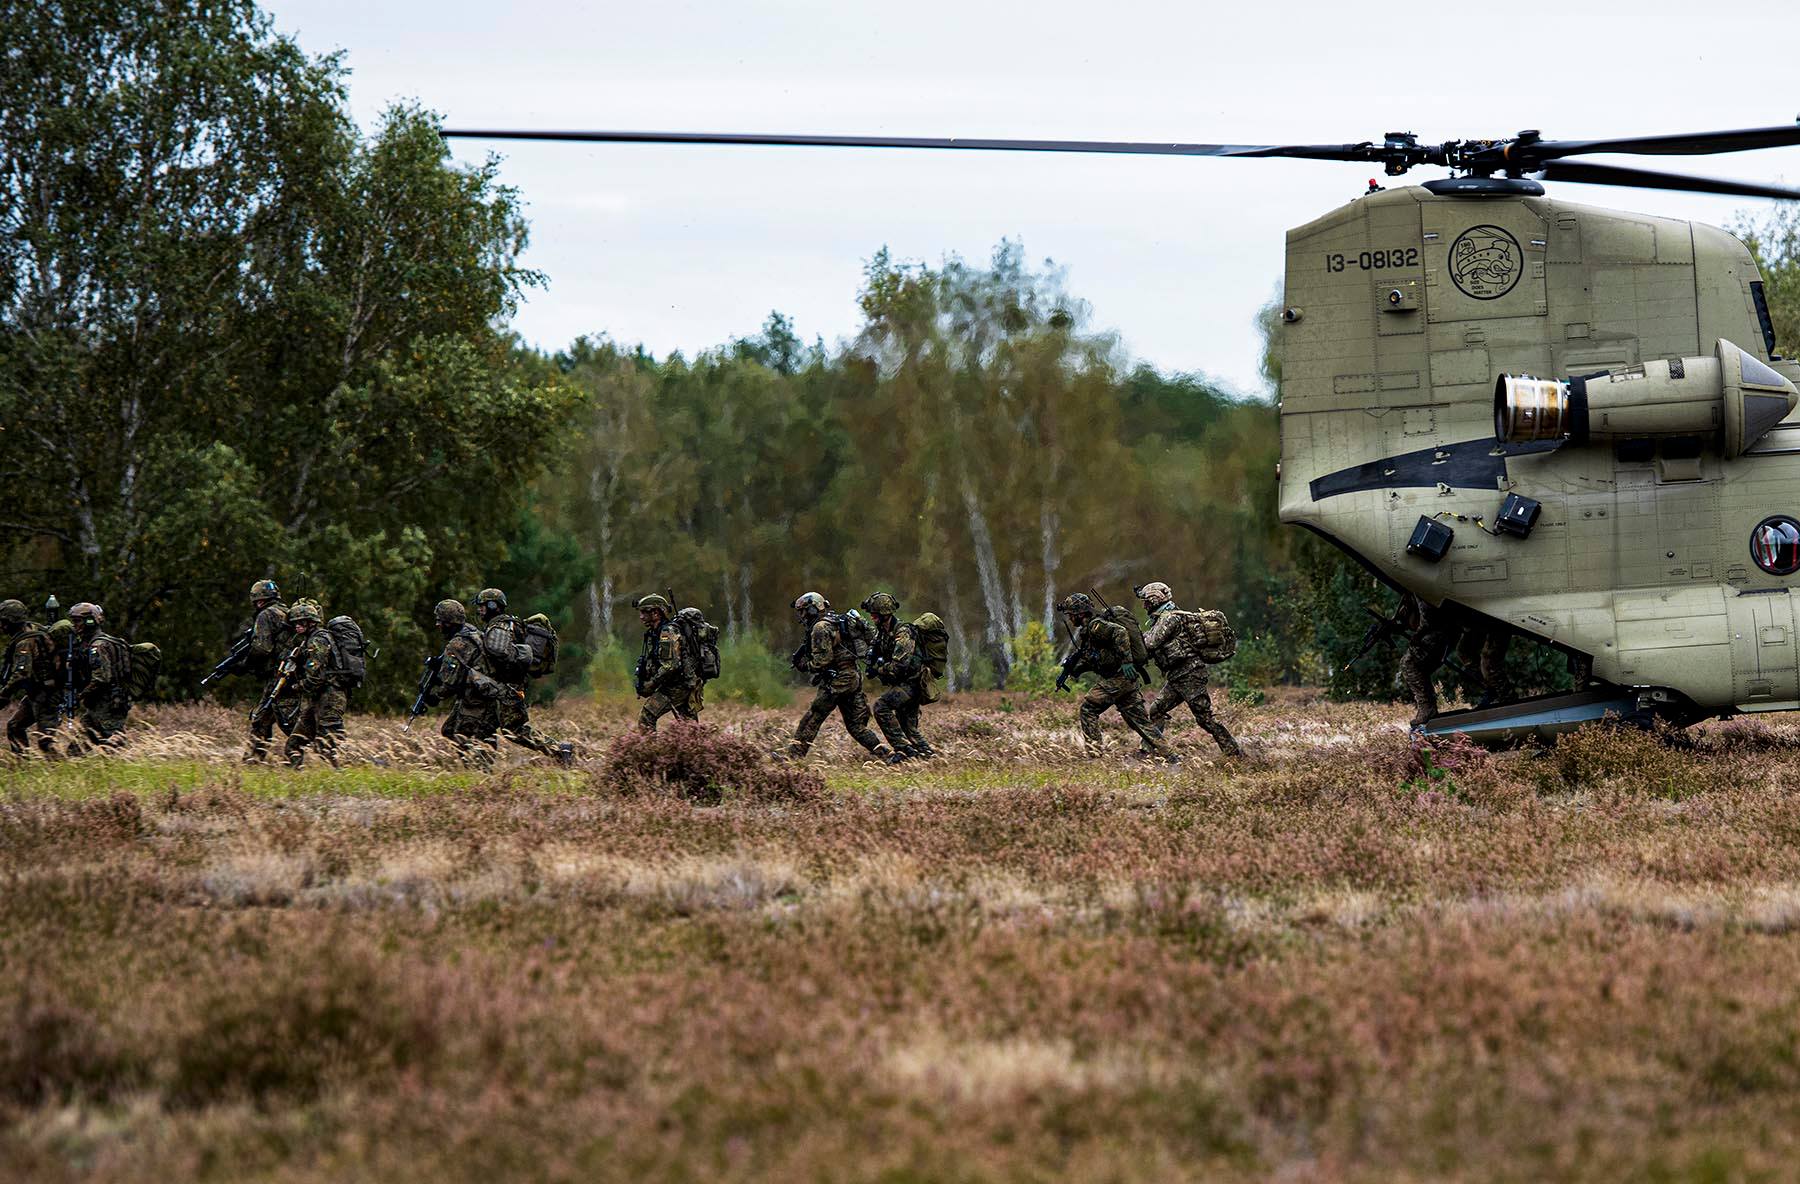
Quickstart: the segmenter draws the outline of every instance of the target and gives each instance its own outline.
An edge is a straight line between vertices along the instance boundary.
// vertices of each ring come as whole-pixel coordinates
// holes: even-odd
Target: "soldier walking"
[[[820,593],[806,592],[792,603],[797,618],[806,630],[806,643],[795,656],[796,667],[811,676],[818,693],[799,723],[787,755],[796,759],[806,755],[825,721],[835,709],[839,712],[848,734],[874,757],[894,761],[895,755],[870,728],[870,709],[864,694],[854,646],[839,616],[829,612],[829,603]]]
[[[868,659],[868,671],[888,688],[873,705],[873,715],[884,736],[893,747],[896,760],[928,758],[936,754],[919,731],[920,708],[937,700],[934,672],[926,665],[915,626],[896,620],[900,602],[891,594],[880,590],[864,600],[860,607],[874,618],[875,637]]]
[[[506,690],[484,670],[481,632],[467,622],[466,608],[458,600],[446,599],[434,606],[434,622],[446,642],[426,697],[432,705],[448,697],[453,704],[439,732],[458,746],[465,760],[482,768],[491,767],[497,746],[494,739],[498,728],[495,700]]]
[[[1079,719],[1089,757],[1101,755],[1103,739],[1098,719],[1107,710],[1114,707],[1154,754],[1173,764],[1180,760],[1147,716],[1140,688],[1140,673],[1132,662],[1130,635],[1122,624],[1095,616],[1093,603],[1086,594],[1073,593],[1058,604],[1058,610],[1066,615],[1076,632],[1074,646],[1055,685],[1058,691],[1068,690],[1068,679],[1089,671],[1097,672],[1101,678],[1082,698]]]
[[[4,659],[0,661],[0,709],[16,701],[17,705],[6,724],[6,737],[13,753],[26,752],[34,729],[37,746],[46,757],[55,754],[54,732],[60,716],[56,650],[48,632],[39,624],[29,621],[26,606],[16,599],[0,600],[0,637],[5,639]]]
[[[289,685],[272,701],[267,694],[279,677],[279,666],[297,642],[296,632],[289,623],[289,612],[273,580],[263,579],[251,584],[250,597],[255,615],[251,624],[247,666],[264,681],[259,703],[268,702],[267,708],[260,707],[250,718],[250,744],[243,757],[246,762],[267,761],[275,729],[278,725],[290,736],[299,710],[299,686]]]
[[[77,752],[87,746],[120,746],[124,741],[123,731],[131,705],[131,697],[127,681],[130,673],[130,650],[124,641],[104,631],[104,610],[99,604],[81,601],[70,609],[69,618],[75,631],[73,682],[76,688],[76,715],[86,744],[76,745]]]
[[[697,656],[691,653],[674,618],[674,606],[664,596],[652,594],[641,598],[635,606],[645,630],[642,649],[635,670],[635,690],[645,700],[638,721],[639,730],[654,732],[660,717],[672,713],[679,719],[694,722],[703,708],[703,683],[698,669]]]
[[[548,738],[534,728],[529,719],[528,692],[532,655],[520,622],[507,612],[507,599],[502,589],[485,588],[478,594],[476,610],[481,623],[481,648],[486,671],[503,690],[494,698],[494,714],[498,733],[515,744],[554,758],[565,764],[572,762],[573,745]]]
[[[1198,724],[1214,739],[1221,751],[1231,756],[1242,756],[1241,750],[1226,726],[1214,716],[1210,697],[1208,664],[1201,656],[1202,643],[1200,614],[1180,611],[1173,602],[1171,589],[1163,582],[1152,582],[1139,589],[1139,596],[1148,612],[1149,623],[1143,634],[1146,646],[1164,676],[1164,684],[1148,711],[1149,722],[1161,732],[1171,714],[1185,702]]]
[[[1459,639],[1478,654],[1479,676],[1484,688],[1483,705],[1490,703],[1506,693],[1504,663],[1510,635],[1499,629],[1489,629],[1466,622],[1451,605],[1432,606],[1409,591],[1403,594],[1395,617],[1409,632],[1409,644],[1399,663],[1400,679],[1412,697],[1416,708],[1410,726],[1421,727],[1438,714],[1439,703],[1435,685],[1436,672],[1445,664],[1453,647],[1459,647]]]
[[[314,744],[325,759],[336,767],[337,750],[345,734],[344,720],[348,694],[344,665],[332,634],[323,627],[322,606],[309,599],[300,599],[287,611],[286,620],[296,640],[283,669],[277,676],[295,693],[297,708],[284,748],[288,763],[295,768],[303,766],[306,747]]]

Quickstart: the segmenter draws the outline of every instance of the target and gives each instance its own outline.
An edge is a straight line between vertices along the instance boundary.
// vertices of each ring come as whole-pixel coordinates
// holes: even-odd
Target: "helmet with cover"
[[[1137,590],[1137,596],[1151,612],[1172,600],[1172,591],[1166,583],[1156,581],[1144,585]]]
[[[20,601],[16,599],[7,599],[0,602],[0,627],[9,631],[15,631],[26,623],[27,617],[26,606]]]
[[[1059,612],[1069,615],[1093,615],[1094,610],[1091,598],[1083,593],[1073,593],[1062,599],[1057,606]]]
[[[878,616],[891,616],[897,613],[901,603],[893,594],[883,591],[877,591],[866,598],[861,604],[861,609]]]
[[[304,624],[316,626],[323,622],[322,606],[316,601],[308,598],[302,598],[294,603],[288,610],[287,618],[290,625],[297,626]]]
[[[439,602],[434,606],[434,622],[439,628],[460,627],[466,623],[467,617],[466,609],[459,600],[447,599]]]
[[[663,596],[658,594],[651,594],[643,597],[636,602],[634,607],[641,613],[653,611],[660,612],[666,617],[673,614],[673,604]]]
[[[506,595],[501,589],[489,587],[481,590],[477,597],[477,611],[484,619],[504,612],[508,606]]]
[[[797,618],[803,621],[812,620],[829,610],[829,601],[821,594],[809,591],[796,598],[792,606]]]
[[[80,629],[103,627],[105,622],[104,611],[100,605],[90,602],[79,602],[69,610],[69,619]]]
[[[253,583],[250,588],[249,597],[253,604],[261,605],[261,602],[279,600],[279,588],[272,579],[261,579]]]

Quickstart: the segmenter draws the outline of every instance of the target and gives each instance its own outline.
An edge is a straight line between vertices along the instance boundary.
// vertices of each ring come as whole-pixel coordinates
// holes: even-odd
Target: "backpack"
[[[1237,638],[1224,613],[1214,608],[1184,613],[1184,620],[1192,646],[1201,660],[1210,664],[1223,662],[1233,657],[1237,650]]]
[[[948,633],[944,623],[936,613],[925,612],[912,622],[917,646],[924,666],[940,679],[946,676],[947,664]]]
[[[846,613],[836,616],[840,637],[845,645],[859,662],[866,659],[876,639],[876,631],[873,623],[855,608]]]
[[[705,619],[700,609],[691,606],[681,609],[676,615],[675,620],[684,637],[686,652],[693,656],[696,672],[703,683],[720,677],[722,668],[719,647],[720,629]]]
[[[1141,627],[1134,613],[1124,605],[1114,605],[1105,610],[1102,618],[1123,625],[1129,634],[1129,661],[1136,666],[1141,673],[1147,673],[1150,656],[1144,641]]]
[[[35,642],[43,642],[34,646],[29,676],[31,681],[41,687],[55,684],[57,676],[58,653],[54,639],[46,629],[34,626],[20,632],[13,641],[7,652],[7,674],[19,651]]]
[[[159,647],[153,643],[144,642],[129,645],[129,663],[124,682],[133,701],[146,699],[152,694],[156,686],[162,662],[162,655]]]
[[[351,617],[339,615],[326,622],[325,631],[332,644],[335,675],[339,676],[342,688],[347,690],[359,688],[366,678],[367,649],[365,637],[360,627]]]
[[[559,642],[555,629],[546,614],[538,613],[517,624],[517,631],[522,631],[525,645],[529,648],[531,655],[527,669],[528,675],[533,678],[543,677],[555,673]]]

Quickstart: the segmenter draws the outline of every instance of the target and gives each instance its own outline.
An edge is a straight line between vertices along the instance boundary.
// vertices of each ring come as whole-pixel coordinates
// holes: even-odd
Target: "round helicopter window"
[[[1771,574],[1785,576],[1800,570],[1800,523],[1788,516],[1772,516],[1759,523],[1752,533],[1750,548],[1753,559],[1762,570]]]

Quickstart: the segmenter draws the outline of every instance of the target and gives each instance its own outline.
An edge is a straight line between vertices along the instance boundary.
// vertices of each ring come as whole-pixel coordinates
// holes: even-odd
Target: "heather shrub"
[[[767,804],[816,802],[826,794],[824,780],[817,773],[794,766],[773,763],[758,746],[741,737],[725,734],[701,724],[676,721],[653,733],[629,732],[614,743],[607,755],[600,775],[605,785],[623,793],[672,794],[690,802],[713,805],[725,800]]]
[[[1680,800],[1708,788],[1708,778],[1702,763],[1691,750],[1671,746],[1667,732],[1596,722],[1559,738],[1551,757],[1540,766],[1540,783],[1548,792],[1601,789]]]
[[[77,1096],[100,1101],[135,1084],[142,1077],[141,1066],[123,1054],[103,1032],[93,1015],[26,987],[16,997],[0,1025],[0,1101],[22,1106],[64,1104]]]

